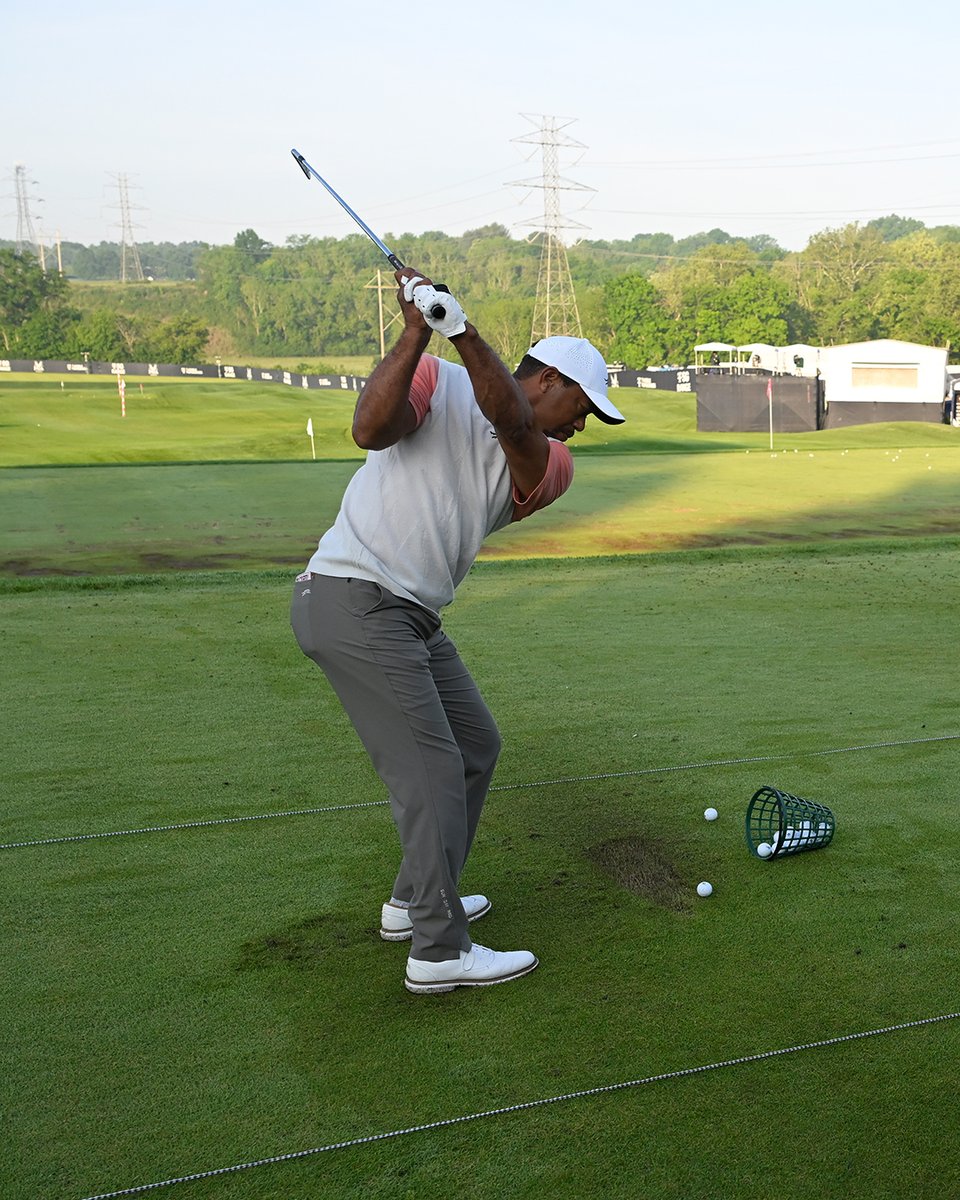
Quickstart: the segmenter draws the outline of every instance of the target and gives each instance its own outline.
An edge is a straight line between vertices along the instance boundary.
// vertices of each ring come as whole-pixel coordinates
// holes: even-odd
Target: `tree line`
[[[202,317],[177,305],[173,311],[148,312],[157,305],[144,304],[145,311],[130,311],[128,306],[98,302],[84,310],[74,302],[79,298],[72,284],[57,272],[44,270],[34,256],[0,248],[0,352],[7,358],[79,359],[86,356],[96,361],[138,361],[189,363],[203,360],[209,338],[209,327]]]
[[[121,243],[104,241],[87,246],[73,241],[63,241],[44,247],[42,257],[47,270],[60,270],[71,279],[87,281],[113,281],[121,278],[123,251]],[[210,248],[209,243],[199,242],[176,243],[166,242],[141,242],[137,247],[144,278],[151,281],[178,281],[195,280],[199,256]],[[16,242],[0,239],[0,249],[16,249]]]
[[[718,229],[677,241],[667,234],[639,234],[629,240],[582,242],[567,251],[583,332],[612,360],[637,368],[692,361],[694,345],[706,341],[827,344],[888,337],[934,345],[960,346],[960,226],[925,227],[923,223],[893,215],[862,225],[855,223],[815,234],[802,252],[786,252],[765,234],[740,240]],[[196,281],[133,286],[84,284],[42,272],[31,256],[0,249],[0,343],[7,357],[70,357],[86,350],[95,359],[188,362],[219,352],[226,359],[246,355],[308,358],[379,354],[382,306],[388,347],[399,333],[391,270],[360,233],[339,239],[295,236],[274,247],[250,229],[239,232],[231,246],[205,247],[195,255]],[[400,258],[450,286],[484,335],[506,360],[515,363],[528,347],[542,253],[539,243],[511,238],[504,226],[491,225],[456,236],[440,232],[386,237]]]

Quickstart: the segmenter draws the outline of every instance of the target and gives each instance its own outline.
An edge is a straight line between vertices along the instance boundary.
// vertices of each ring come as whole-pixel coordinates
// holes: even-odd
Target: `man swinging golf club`
[[[530,350],[512,376],[449,293],[437,291],[429,279],[406,267],[396,272],[404,324],[399,340],[373,372],[356,405],[352,437],[369,454],[345,491],[338,516],[295,584],[291,618],[299,646],[325,671],[387,789],[404,856],[390,898],[382,907],[380,935],[387,941],[412,940],[404,984],[413,993],[431,993],[506,982],[534,970],[539,960],[529,951],[496,952],[473,942],[467,925],[492,907],[485,896],[459,896],[459,884],[501,747],[498,727],[439,619],[489,534],[550,504],[570,486],[574,464],[565,443],[583,428],[590,414],[612,425],[625,420],[608,398],[605,360],[586,339],[547,337]],[[424,353],[433,330],[450,339],[464,365],[445,362]]]

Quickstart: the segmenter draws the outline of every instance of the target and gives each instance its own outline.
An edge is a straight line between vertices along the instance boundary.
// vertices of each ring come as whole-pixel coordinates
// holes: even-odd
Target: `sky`
[[[817,231],[895,212],[931,224],[960,224],[960,42],[954,5],[934,0],[894,5],[882,0],[812,0],[802,7],[745,0],[648,5],[628,0],[456,3],[298,0],[133,3],[1,0],[0,239],[17,237],[15,164],[24,164],[31,213],[48,245],[56,238],[87,244],[121,240],[120,175],[127,178],[135,241],[227,243],[248,227],[275,245],[294,235],[343,237],[356,227],[317,181],[307,181],[289,155],[295,147],[382,239],[437,229],[455,235],[496,221],[521,238],[544,226],[545,191],[516,181],[543,182],[543,118],[576,144],[556,150],[559,176],[575,185],[558,193],[566,241],[622,238],[660,230],[679,238],[717,226],[739,237],[765,233],[787,249],[802,249]]]

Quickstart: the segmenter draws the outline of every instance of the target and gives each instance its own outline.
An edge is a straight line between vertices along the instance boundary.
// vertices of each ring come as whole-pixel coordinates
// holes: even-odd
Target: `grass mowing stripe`
[[[182,1183],[191,1182],[314,1156],[326,1152],[379,1142],[415,1133],[426,1132],[468,1122],[525,1111],[572,1100],[593,1097],[655,1083],[698,1075],[724,1068],[759,1062],[802,1052],[945,1022],[960,1017],[960,1011],[944,1014],[777,1049],[765,1051],[593,1088],[580,1090],[488,1110],[465,1114],[455,1117],[259,1159],[89,1196],[83,1200],[112,1200]]]
[[[586,782],[719,767],[809,757],[821,757],[869,750],[959,740],[960,734],[945,734],[915,739],[906,739],[813,751],[801,751],[772,755],[746,757],[578,776],[566,776],[548,780],[499,785],[489,788],[491,792],[528,789],[569,783]],[[5,850],[159,832],[165,832],[247,822],[385,806],[388,800],[330,806],[181,823],[135,829],[88,833],[4,844],[0,844],[0,851]]]

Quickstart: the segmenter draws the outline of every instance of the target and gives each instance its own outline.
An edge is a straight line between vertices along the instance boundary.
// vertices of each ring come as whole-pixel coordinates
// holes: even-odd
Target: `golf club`
[[[401,261],[329,184],[306,160],[298,150],[292,148],[290,152],[308,179],[312,176],[322,185],[387,258],[395,270],[402,270],[406,268]],[[445,307],[438,304],[431,309],[431,316],[437,320],[442,320],[446,313]],[[433,284],[437,291],[450,290],[441,284]]]

